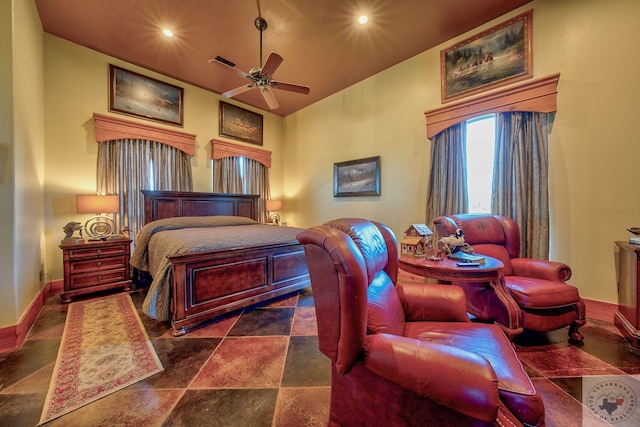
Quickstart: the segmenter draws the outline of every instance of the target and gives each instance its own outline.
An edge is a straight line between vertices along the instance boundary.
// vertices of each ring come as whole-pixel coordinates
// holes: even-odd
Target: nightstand
[[[61,296],[62,303],[69,303],[73,297],[90,293],[119,288],[126,290],[131,288],[131,282],[129,261],[130,257],[130,239],[121,239],[108,241],[92,241],[71,245],[59,245],[63,252],[64,276],[64,290]]]

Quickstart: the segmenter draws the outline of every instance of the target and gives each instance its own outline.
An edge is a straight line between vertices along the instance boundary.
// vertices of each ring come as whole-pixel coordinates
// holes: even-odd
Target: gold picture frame
[[[529,10],[502,23],[462,41],[448,48],[441,50],[441,99],[443,103],[485,91],[508,84],[533,77],[532,28],[533,10]]]
[[[174,125],[183,126],[184,113],[183,108],[183,88],[166,83],[110,64],[109,69],[109,111]]]
[[[262,115],[222,101],[220,101],[219,130],[219,135],[242,141],[251,143],[262,146],[263,144],[263,117]]]

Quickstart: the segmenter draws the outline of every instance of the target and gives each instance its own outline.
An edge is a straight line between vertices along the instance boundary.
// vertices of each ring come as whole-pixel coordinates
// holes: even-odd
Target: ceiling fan
[[[269,108],[273,110],[280,107],[271,88],[304,94],[308,94],[310,90],[309,86],[287,83],[274,80],[271,78],[284,59],[274,51],[270,53],[264,65],[262,63],[262,34],[267,28],[267,21],[260,16],[253,21],[260,34],[260,66],[253,68],[247,73],[235,68],[235,64],[228,60],[219,56],[213,59],[209,60],[209,64],[218,63],[232,70],[241,76],[252,82],[223,93],[222,96],[226,98],[230,98],[255,88],[259,89]]]

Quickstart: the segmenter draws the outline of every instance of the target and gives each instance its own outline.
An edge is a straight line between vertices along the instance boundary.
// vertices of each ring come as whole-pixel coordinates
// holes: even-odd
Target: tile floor
[[[141,317],[165,370],[160,373],[50,422],[46,426],[125,426],[327,426],[330,389],[330,368],[328,359],[317,350],[318,345],[312,294],[310,288],[252,310],[230,316],[177,338],[171,336],[169,324],[152,320],[141,312]],[[625,380],[640,384],[640,351],[627,343],[611,323],[590,318],[586,326],[581,329],[585,336],[584,346],[578,347],[567,344],[567,329],[545,334],[526,333],[516,338],[517,353],[544,399],[548,427],[595,426],[609,425],[594,415],[583,404],[583,382],[608,376],[624,375]],[[40,417],[64,326],[67,306],[60,304],[59,297],[50,297],[21,349],[0,355],[0,426],[35,426]],[[132,293],[136,308],[142,306],[143,293]]]

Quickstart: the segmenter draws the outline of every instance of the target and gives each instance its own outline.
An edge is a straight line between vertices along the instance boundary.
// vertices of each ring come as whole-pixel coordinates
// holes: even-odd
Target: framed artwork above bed
[[[183,126],[183,88],[166,83],[110,64],[109,69],[109,111],[175,125]]]

